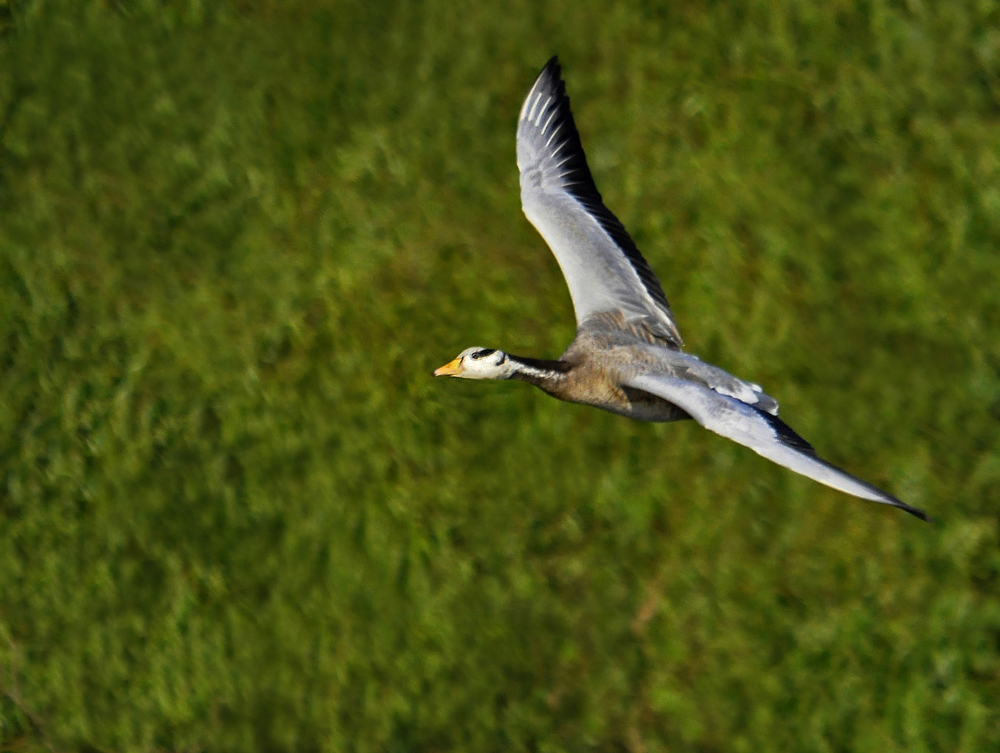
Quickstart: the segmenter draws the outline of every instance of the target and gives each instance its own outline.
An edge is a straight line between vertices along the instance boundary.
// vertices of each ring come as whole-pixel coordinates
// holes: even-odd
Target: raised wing
[[[716,392],[699,384],[669,376],[646,374],[632,377],[624,383],[628,386],[654,394],[680,407],[695,419],[703,427],[750,448],[763,457],[823,484],[856,497],[898,507],[924,520],[929,518],[923,511],[913,507],[819,458],[812,447],[776,416],[761,411],[736,399]]]
[[[520,172],[522,206],[526,216],[541,234],[555,255],[567,282],[574,305],[578,326],[594,313],[620,309],[628,320],[641,319],[653,335],[669,346],[679,349],[683,344],[666,297],[655,275],[620,222],[605,206],[590,173],[570,108],[557,57],[553,57],[539,75],[520,112],[517,133],[517,161]]]

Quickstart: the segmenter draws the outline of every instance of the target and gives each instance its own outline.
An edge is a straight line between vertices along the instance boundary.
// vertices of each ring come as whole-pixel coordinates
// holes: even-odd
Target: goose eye
[[[495,349],[484,349],[472,354],[472,360],[478,360],[491,354],[495,352]]]

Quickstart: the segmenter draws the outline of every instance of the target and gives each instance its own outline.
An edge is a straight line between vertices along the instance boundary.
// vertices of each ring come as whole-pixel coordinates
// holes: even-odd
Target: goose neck
[[[550,385],[565,380],[571,368],[570,364],[564,361],[554,360],[545,360],[511,356],[509,357],[515,368],[510,378],[531,383],[540,386]]]

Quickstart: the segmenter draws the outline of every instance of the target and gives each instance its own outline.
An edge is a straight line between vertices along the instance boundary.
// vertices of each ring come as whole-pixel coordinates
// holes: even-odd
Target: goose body
[[[683,351],[683,341],[661,284],[618,219],[606,208],[590,173],[561,78],[558,59],[553,57],[539,74],[520,111],[517,132],[517,156],[524,213],[552,249],[569,287],[578,325],[576,337],[556,362],[520,357],[492,348],[470,347],[433,374],[473,379],[512,379],[531,383],[558,399],[589,405],[638,420],[660,422],[692,418],[702,426],[746,446],[769,460],[847,494],[900,508],[925,520],[926,513],[819,458],[811,446],[777,417],[778,403],[759,387]]]

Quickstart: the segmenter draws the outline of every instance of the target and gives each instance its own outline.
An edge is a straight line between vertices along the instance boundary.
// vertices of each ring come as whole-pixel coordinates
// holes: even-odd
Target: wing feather
[[[593,314],[618,309],[629,319],[643,319],[652,332],[670,347],[679,348],[683,343],[666,297],[656,276],[617,217],[607,209],[593,181],[573,118],[557,58],[553,57],[538,76],[521,109],[517,132],[517,158],[520,174],[522,204],[525,214],[550,246],[566,278],[579,325]]]
[[[661,397],[680,407],[694,418],[703,427],[745,446],[773,462],[830,487],[856,497],[898,507],[924,520],[929,518],[923,511],[906,504],[891,495],[823,460],[817,456],[812,446],[775,415],[763,412],[734,398],[720,394],[704,386],[670,376],[643,374],[628,379],[625,384]]]

